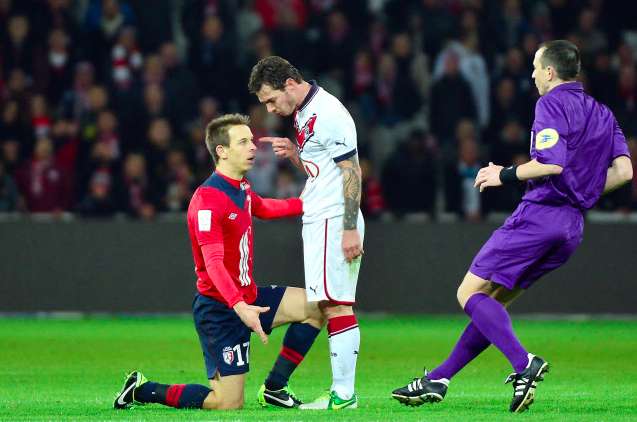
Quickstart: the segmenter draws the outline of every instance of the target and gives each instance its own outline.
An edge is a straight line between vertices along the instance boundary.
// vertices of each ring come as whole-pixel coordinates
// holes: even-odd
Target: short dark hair
[[[214,119],[207,124],[206,128],[205,143],[207,148],[213,159],[215,164],[217,164],[219,158],[216,152],[216,147],[220,145],[228,147],[230,142],[228,131],[232,126],[241,125],[249,126],[250,120],[248,116],[240,114],[226,114]]]
[[[248,86],[250,93],[255,94],[259,91],[264,84],[270,85],[274,90],[281,90],[285,87],[285,82],[290,78],[300,84],[303,80],[302,76],[298,69],[286,60],[278,56],[270,56],[260,60],[258,63],[253,66],[250,76]]]
[[[574,44],[566,40],[555,40],[544,43],[540,46],[545,48],[540,59],[540,62],[543,68],[550,66],[554,67],[559,78],[566,81],[576,79],[580,72],[581,65],[580,58],[580,53],[578,47]]]

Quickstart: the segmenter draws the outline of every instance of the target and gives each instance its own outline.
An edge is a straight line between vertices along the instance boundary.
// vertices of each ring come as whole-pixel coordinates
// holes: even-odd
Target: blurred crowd
[[[364,177],[363,210],[368,218],[450,215],[477,222],[491,212],[510,212],[523,194],[523,186],[512,186],[482,194],[472,187],[477,170],[490,160],[503,165],[528,161],[530,129],[537,93],[531,77],[533,55],[542,41],[565,37],[580,46],[583,62],[582,81],[587,91],[613,110],[626,135],[637,166],[637,34],[633,9],[619,1],[587,0],[0,0],[0,212],[69,213],[90,217],[108,217],[119,213],[142,219],[153,219],[158,213],[184,211],[195,188],[213,169],[203,141],[206,122],[223,113],[240,112],[250,115],[255,136],[291,136],[291,121],[269,115],[246,90],[249,72],[258,59],[275,54],[285,57],[300,69],[306,80],[314,79],[345,103],[357,122],[360,161]],[[274,157],[268,145],[259,145],[256,163],[249,176],[254,189],[262,195],[281,197],[300,194],[304,176]],[[633,183],[602,199],[600,209],[626,212],[637,209],[637,184]]]

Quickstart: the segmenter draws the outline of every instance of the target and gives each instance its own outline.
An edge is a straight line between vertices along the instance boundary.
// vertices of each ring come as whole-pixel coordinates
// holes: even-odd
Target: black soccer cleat
[[[264,383],[260,388],[257,394],[257,398],[260,405],[264,407],[272,406],[286,408],[297,408],[303,403],[297,397],[290,387],[288,386],[278,390],[270,390],[265,387]]]
[[[113,409],[127,409],[134,405],[138,405],[143,404],[134,400],[134,393],[135,389],[148,381],[140,371],[133,371],[127,375],[123,386],[119,393],[116,396],[113,405]]]
[[[543,380],[545,375],[549,370],[549,364],[541,358],[533,355],[528,355],[531,359],[525,370],[520,373],[513,373],[508,376],[505,383],[512,382],[514,391],[512,400],[509,408],[510,412],[519,413],[526,411],[534,401],[536,387],[538,382]]]
[[[404,387],[396,389],[392,393],[392,397],[402,403],[408,406],[419,406],[425,403],[434,403],[442,401],[446,394],[448,387],[449,379],[431,380],[428,377],[428,372],[426,369],[423,378],[416,378]]]

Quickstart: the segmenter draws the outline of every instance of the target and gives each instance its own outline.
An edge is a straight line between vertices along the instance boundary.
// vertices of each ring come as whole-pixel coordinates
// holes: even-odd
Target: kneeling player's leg
[[[115,409],[126,409],[135,404],[157,403],[177,408],[200,408],[204,407],[204,402],[211,399],[211,389],[202,385],[194,384],[162,384],[147,380],[143,374],[139,371],[133,371],[128,375],[122,388],[116,397],[113,405]]]
[[[321,302],[321,307],[327,320],[329,345],[333,379],[331,390],[336,392],[341,399],[349,400],[354,395],[355,389],[355,376],[357,359],[360,345],[360,332],[357,320],[354,314],[352,306],[335,304],[331,302]]]
[[[221,376],[217,372],[216,377],[210,380],[211,392],[203,403],[203,409],[217,409],[221,410],[228,409],[239,409],[243,407],[244,397],[245,373],[234,375]]]
[[[233,409],[242,408],[244,401],[244,391],[245,375],[249,370],[250,331],[231,308],[213,299],[198,294],[193,303],[193,312],[195,327],[198,333],[206,368],[206,372],[212,392],[205,400],[204,409]]]
[[[213,399],[213,394],[211,389],[205,386],[197,384],[163,384],[151,381],[147,381],[136,387],[133,393],[133,397],[134,401],[142,404],[149,403],[157,403],[176,408],[208,408],[203,404]]]
[[[306,294],[304,289],[290,287],[286,288],[273,320],[272,327],[276,327],[290,323],[284,338],[281,351],[265,383],[265,387],[269,390],[280,390],[286,386],[291,375],[304,358],[318,335],[324,323],[323,317],[316,302],[307,302]]]

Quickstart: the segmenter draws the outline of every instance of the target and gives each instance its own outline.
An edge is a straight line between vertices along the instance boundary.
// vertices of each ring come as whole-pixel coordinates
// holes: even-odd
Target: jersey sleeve
[[[297,198],[281,199],[277,199],[263,198],[254,192],[250,192],[253,208],[253,215],[262,219],[269,219],[298,216],[303,213],[303,207],[301,199]]]
[[[243,300],[243,296],[232,279],[224,264],[224,248],[222,243],[220,244],[206,244],[201,247],[202,253],[206,267],[206,270],[211,281],[221,295],[225,300],[230,309],[239,302]]]
[[[325,122],[321,122],[322,130],[326,132],[324,139],[324,145],[334,162],[337,163],[347,159],[353,156],[357,153],[357,138],[355,126],[349,113],[341,104],[342,112],[338,109],[338,115],[335,111],[328,117],[329,121]]]
[[[201,194],[201,201],[196,213],[193,217],[195,221],[193,223],[198,244],[201,246],[212,244],[223,244],[223,228],[222,224],[226,219],[226,198],[220,193],[212,190]]]
[[[534,135],[532,149],[534,152],[534,158],[539,162],[543,164],[552,164],[564,167],[566,163],[568,147],[567,141],[568,129],[568,124],[565,113],[558,101],[549,97],[543,97],[536,103],[535,114],[535,120],[533,125]]]
[[[612,153],[611,161],[620,156],[625,156],[630,157],[629,148],[623,132],[619,125],[617,121],[615,120],[613,136]]]

